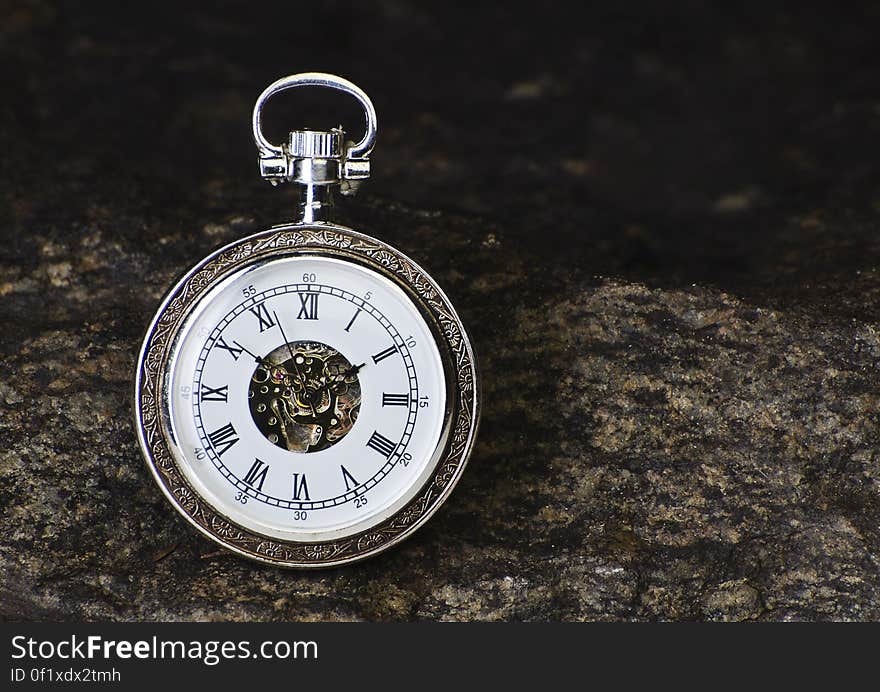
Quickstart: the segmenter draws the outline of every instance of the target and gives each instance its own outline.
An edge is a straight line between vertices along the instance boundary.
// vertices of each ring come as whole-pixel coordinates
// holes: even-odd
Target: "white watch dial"
[[[446,382],[440,352],[425,318],[402,289],[379,273],[356,263],[329,257],[301,255],[272,260],[243,269],[217,285],[200,301],[182,329],[171,354],[169,406],[178,464],[196,491],[224,515],[249,530],[279,539],[308,542],[330,540],[363,531],[392,515],[412,499],[429,476],[446,440]]]

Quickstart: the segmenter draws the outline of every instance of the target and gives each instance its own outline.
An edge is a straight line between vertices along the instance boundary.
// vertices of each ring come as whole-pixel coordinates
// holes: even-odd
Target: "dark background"
[[[847,10],[769,3],[435,4],[386,1],[186,4],[0,2],[0,447],[0,617],[7,619],[868,619],[880,618],[880,432],[877,421],[880,296],[878,23],[880,6],[867,2]],[[364,565],[314,574],[280,572],[216,552],[166,506],[136,451],[129,404],[135,356],[146,324],[172,279],[217,245],[291,217],[296,192],[260,181],[250,131],[252,102],[268,82],[309,69],[339,73],[365,89],[377,106],[380,133],[370,182],[340,209],[340,220],[390,242],[424,265],[449,292],[475,342],[484,377],[485,406],[480,441],[463,482],[441,512],[407,544]],[[265,126],[275,142],[289,129],[338,125],[360,137],[361,115],[344,97],[298,90],[273,98]]]

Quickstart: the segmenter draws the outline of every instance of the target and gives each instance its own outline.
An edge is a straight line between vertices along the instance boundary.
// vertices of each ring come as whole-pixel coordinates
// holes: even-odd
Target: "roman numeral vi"
[[[310,498],[305,474],[293,473],[293,489],[292,500],[310,500]]]

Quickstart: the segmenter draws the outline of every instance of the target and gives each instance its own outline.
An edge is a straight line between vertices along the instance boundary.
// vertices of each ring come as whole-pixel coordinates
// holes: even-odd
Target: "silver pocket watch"
[[[292,181],[303,186],[300,221],[275,226],[231,243],[201,260],[167,293],[149,327],[138,360],[135,389],[135,413],[140,445],[153,476],[172,505],[203,534],[231,551],[262,562],[291,567],[321,567],[349,563],[381,552],[412,534],[439,508],[460,478],[474,443],[479,413],[479,386],[473,349],[454,308],[438,285],[418,264],[388,244],[328,220],[334,188],[350,194],[368,175],[377,129],[376,113],[367,95],[350,81],[326,73],[302,73],[275,81],[258,97],[252,117],[261,176],[274,184]],[[281,91],[301,86],[326,87],[352,95],[364,109],[367,131],[357,144],[346,141],[342,129],[292,131],[285,146],[272,145],[262,134],[261,112],[269,97]]]

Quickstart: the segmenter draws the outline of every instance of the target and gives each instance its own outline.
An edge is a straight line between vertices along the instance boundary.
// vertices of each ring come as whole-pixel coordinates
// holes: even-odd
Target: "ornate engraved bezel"
[[[277,226],[232,243],[212,253],[187,273],[166,295],[145,336],[138,363],[135,387],[135,413],[140,445],[149,468],[166,497],[179,512],[202,533],[229,550],[255,560],[280,566],[310,568],[335,566],[363,559],[389,548],[412,534],[439,508],[459,480],[473,446],[479,418],[479,386],[473,350],[459,318],[445,294],[422,268],[396,249],[376,239],[344,227],[322,223]],[[434,328],[446,372],[448,392],[447,401],[448,435],[430,477],[412,499],[397,512],[367,530],[341,539],[313,543],[280,540],[253,532],[237,524],[195,492],[183,473],[173,452],[167,415],[169,395],[165,381],[174,342],[188,315],[211,288],[226,277],[252,263],[287,255],[304,253],[332,255],[365,264],[403,287]]]

